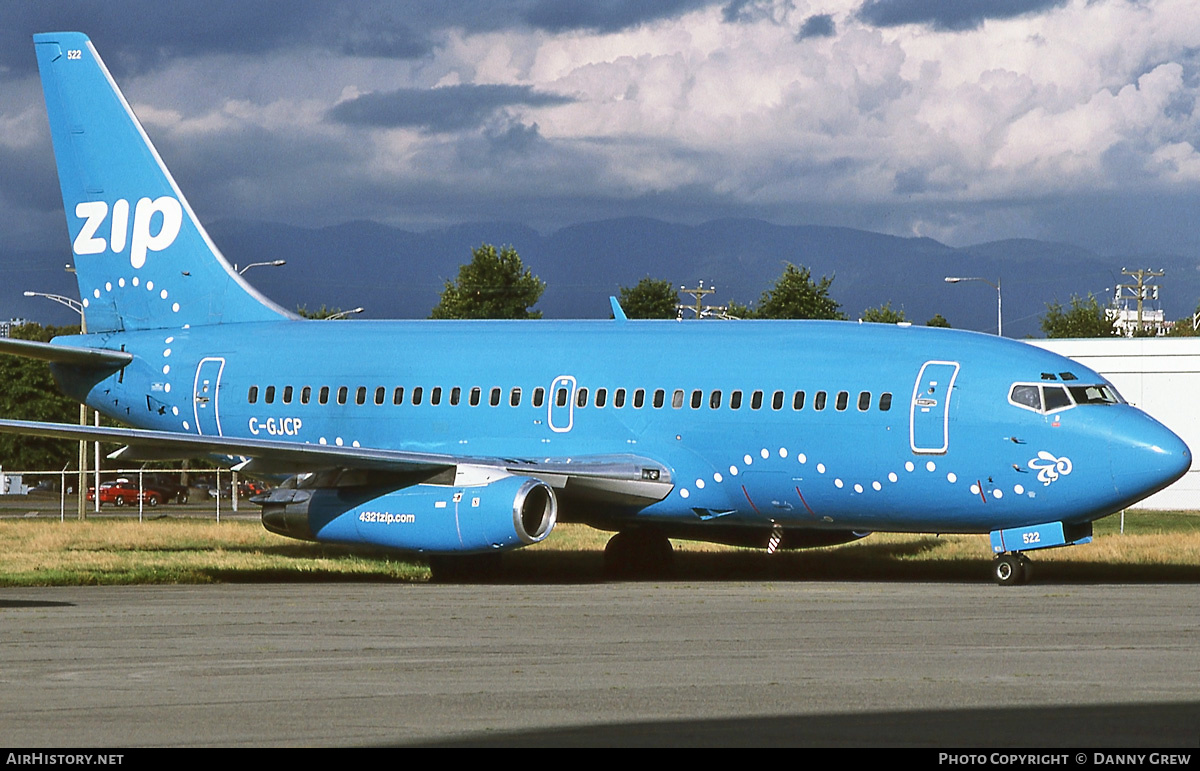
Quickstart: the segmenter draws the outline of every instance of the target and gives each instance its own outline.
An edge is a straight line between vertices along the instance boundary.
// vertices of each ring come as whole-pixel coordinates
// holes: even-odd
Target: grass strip
[[[121,518],[58,521],[46,518],[0,518],[0,586],[364,581],[421,582],[431,578],[427,565],[417,557],[302,542],[268,533],[255,519],[216,521],[167,516],[143,522]],[[875,534],[858,542],[838,547],[776,553],[676,540],[677,576],[685,580],[877,580],[990,581],[990,551],[987,536]],[[1035,582],[1150,582],[1200,581],[1200,513],[1130,511],[1121,534],[1119,514],[1097,522],[1095,540],[1090,545],[1033,552]],[[579,525],[562,524],[546,542],[509,554],[501,580],[517,582],[574,582],[603,580],[603,548],[610,534]]]

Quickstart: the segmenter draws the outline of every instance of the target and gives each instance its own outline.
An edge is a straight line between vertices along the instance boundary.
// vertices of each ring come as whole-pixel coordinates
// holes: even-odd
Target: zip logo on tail
[[[108,242],[97,235],[109,214],[109,205],[103,201],[79,202],[75,208],[75,216],[86,220],[72,244],[75,255],[103,254],[110,246],[113,253],[122,253],[129,242],[131,266],[136,269],[144,266],[148,251],[162,251],[171,245],[179,234],[183,220],[183,209],[178,200],[170,196],[162,196],[156,199],[143,198],[138,201],[134,210],[131,235],[129,228],[129,201],[121,199],[113,203]],[[157,232],[151,233],[155,214],[160,215]]]
[[[225,260],[196,217],[131,108],[87,37],[75,31],[38,34],[34,38],[75,267],[89,332],[129,331],[229,323],[262,322],[296,318],[251,287]]]

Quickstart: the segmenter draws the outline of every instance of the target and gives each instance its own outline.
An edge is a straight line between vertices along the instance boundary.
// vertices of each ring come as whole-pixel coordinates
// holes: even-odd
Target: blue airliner
[[[1088,542],[1093,521],[1130,505],[1181,477],[1190,466],[1190,451],[1175,434],[1123,400],[1100,375],[1074,362],[1016,341],[962,331],[849,322],[667,322],[627,320],[616,301],[609,321],[314,321],[301,319],[261,295],[228,265],[205,232],[89,40],[77,32],[34,36],[88,334],[41,343],[5,340],[0,351],[47,359],[63,392],[134,428],[100,428],[2,420],[2,431],[119,442],[124,461],[219,455],[243,471],[288,479],[259,500],[267,529],[298,538],[392,548],[442,558],[441,569],[543,540],[560,518],[615,532],[605,559],[616,574],[666,567],[673,553],[668,537],[777,549],[840,544],[877,532],[991,533],[996,581],[1019,584],[1029,576],[1025,551]]]

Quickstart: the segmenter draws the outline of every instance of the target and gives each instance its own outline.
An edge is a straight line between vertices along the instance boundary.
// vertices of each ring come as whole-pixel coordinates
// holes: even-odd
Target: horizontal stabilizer
[[[56,344],[8,338],[0,338],[0,353],[20,356],[87,369],[106,370],[115,370],[125,366],[133,360],[133,355],[122,351],[66,346]]]

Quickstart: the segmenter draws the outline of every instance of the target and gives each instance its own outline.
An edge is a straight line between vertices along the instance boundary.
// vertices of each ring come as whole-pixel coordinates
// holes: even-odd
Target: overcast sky
[[[925,235],[955,246],[1020,236],[1065,241],[1117,255],[1164,251],[1200,255],[1200,3],[1192,0],[539,0],[413,2],[73,0],[4,3],[0,4],[0,234],[9,248],[46,248],[65,243],[65,232],[31,33],[73,28],[89,34],[202,219],[242,218],[320,225],[366,218],[417,229],[468,221],[516,220],[544,230],[583,221],[634,214],[687,223],[744,215],[783,224],[843,224],[898,235]]]

